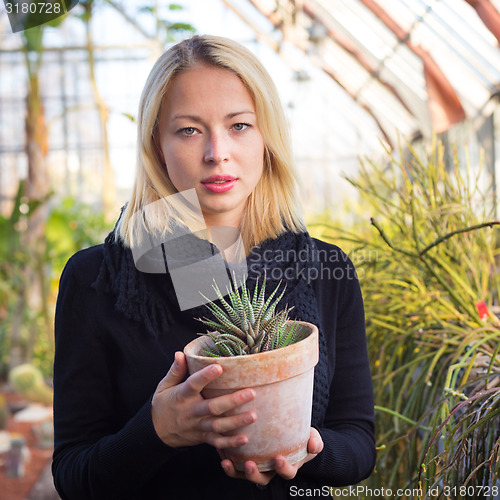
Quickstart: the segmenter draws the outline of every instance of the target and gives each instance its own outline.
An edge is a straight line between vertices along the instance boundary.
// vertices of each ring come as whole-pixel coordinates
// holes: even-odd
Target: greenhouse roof
[[[499,91],[500,77],[500,0],[483,1],[463,0],[302,0],[298,1],[248,0],[259,13],[270,21],[275,31],[281,31],[282,37],[278,45],[288,43],[300,49],[331,78],[360,106],[372,116],[387,141],[393,144],[398,133],[410,138],[448,130],[450,126],[467,118],[473,120],[487,110],[488,101]],[[237,10],[236,1],[223,0],[227,7]]]
[[[197,32],[230,37],[246,45],[263,62],[276,84],[287,113],[292,135],[295,161],[303,183],[304,196],[314,212],[350,196],[353,187],[344,179],[358,171],[360,157],[378,160],[385,157],[383,146],[397,147],[399,139],[425,143],[437,132],[451,144],[459,142],[471,152],[471,163],[478,167],[482,161],[493,182],[500,180],[500,108],[498,99],[500,87],[500,0],[179,0],[175,2],[155,2],[159,9],[153,11],[148,0],[104,0],[94,12],[91,29],[94,42],[96,86],[110,111],[107,137],[117,186],[126,200],[135,174],[136,133],[134,120],[141,91],[155,58],[170,44],[192,32],[174,36],[158,27],[189,23]],[[43,64],[40,75],[47,122],[50,123],[48,146],[52,174],[68,192],[93,193],[104,163],[100,127],[86,125],[99,123],[88,71],[86,32],[82,20],[82,5],[75,7],[59,27],[45,30]],[[7,16],[0,4],[0,197],[12,197],[18,180],[27,174],[28,164],[25,152],[25,98],[28,81],[21,34],[8,32]]]

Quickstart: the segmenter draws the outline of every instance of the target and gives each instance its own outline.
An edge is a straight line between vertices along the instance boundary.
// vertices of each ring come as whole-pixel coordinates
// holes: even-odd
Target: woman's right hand
[[[172,447],[181,447],[207,443],[219,449],[242,446],[248,442],[247,436],[243,434],[228,436],[224,434],[255,422],[257,415],[252,410],[236,415],[230,416],[224,415],[229,411],[255,398],[255,391],[251,389],[243,389],[234,393],[210,399],[204,399],[201,392],[207,384],[222,374],[222,367],[216,364],[208,366],[190,376],[183,382],[184,377],[187,372],[187,364],[185,356],[182,352],[176,352],[174,361],[167,374],[159,384],[153,396],[152,403],[152,416],[155,429],[161,440],[166,444]]]

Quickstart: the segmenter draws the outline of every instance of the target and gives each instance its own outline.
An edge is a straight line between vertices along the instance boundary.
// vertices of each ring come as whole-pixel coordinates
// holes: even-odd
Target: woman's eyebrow
[[[243,110],[245,111],[241,111],[228,114],[225,118],[228,119],[234,118],[236,116],[243,114],[251,114],[255,115],[255,112],[250,110]]]
[[[203,122],[202,118],[196,115],[186,114],[177,114],[172,117],[172,121],[174,121],[180,119],[185,119],[198,122]],[[230,119],[242,114],[251,114],[255,115],[255,112],[250,110],[242,110],[244,111],[239,111],[230,113],[225,116],[225,119]]]
[[[193,121],[201,122],[202,121],[201,118],[195,115],[183,114],[177,114],[179,115],[175,115],[172,117],[172,121],[174,121],[180,119],[185,119]]]

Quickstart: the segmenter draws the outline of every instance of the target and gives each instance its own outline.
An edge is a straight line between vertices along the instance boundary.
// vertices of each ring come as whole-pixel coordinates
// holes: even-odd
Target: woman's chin
[[[226,204],[218,203],[216,204],[212,204],[208,206],[202,206],[202,210],[206,224],[209,225],[223,225],[235,227],[239,227],[243,212],[243,208],[236,205],[227,203]]]

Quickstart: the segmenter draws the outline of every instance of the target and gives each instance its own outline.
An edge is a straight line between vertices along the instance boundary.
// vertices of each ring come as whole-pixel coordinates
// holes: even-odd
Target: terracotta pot
[[[274,458],[278,455],[282,455],[292,464],[301,461],[307,454],[307,444],[310,434],[314,369],[319,357],[318,344],[318,328],[310,323],[298,322],[303,333],[308,336],[298,343],[279,349],[250,355],[214,358],[201,355],[203,347],[212,342],[207,336],[201,336],[190,343],[184,348],[190,375],[210,364],[220,364],[223,368],[223,374],[208,385],[202,393],[205,398],[212,398],[244,388],[252,387],[256,392],[256,398],[233,411],[237,413],[253,410],[257,415],[257,420],[248,426],[239,429],[234,433],[247,435],[250,441],[244,446],[224,449],[224,456],[231,460],[237,470],[244,470],[244,463],[249,460],[255,461],[260,471],[274,470]]]

